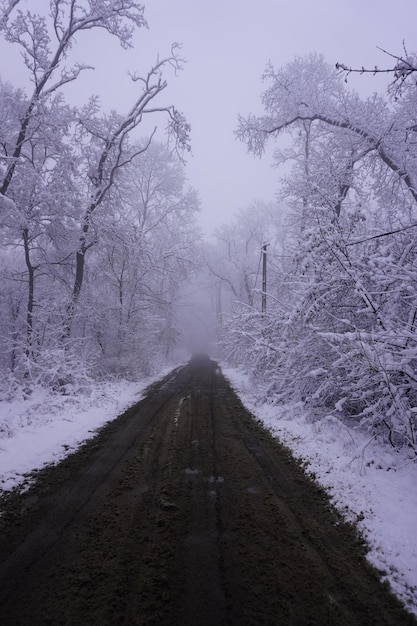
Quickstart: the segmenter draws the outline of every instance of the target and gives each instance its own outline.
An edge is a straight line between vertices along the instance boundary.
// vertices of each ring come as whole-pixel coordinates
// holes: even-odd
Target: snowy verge
[[[59,396],[39,387],[26,399],[16,399],[0,402],[0,492],[9,490],[24,482],[27,474],[48,464],[58,462],[94,435],[99,428],[122,413],[126,409],[140,400],[143,396],[143,392],[149,385],[165,376],[173,367],[168,367],[159,372],[157,376],[144,379],[138,382],[129,382],[125,380],[94,384],[87,394],[72,396]]]
[[[368,559],[381,573],[382,579],[388,581],[393,591],[410,611],[417,616],[417,464],[409,459],[405,452],[395,452],[363,432],[348,427],[333,415],[314,422],[301,405],[271,405],[258,403],[250,379],[237,370],[222,366],[222,372],[228,379],[244,405],[275,436],[293,452],[295,458],[302,460],[307,472],[328,492],[336,508],[350,521],[355,522],[369,547]]]

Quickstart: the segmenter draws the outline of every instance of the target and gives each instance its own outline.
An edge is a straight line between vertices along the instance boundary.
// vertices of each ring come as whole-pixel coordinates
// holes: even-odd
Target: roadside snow
[[[348,520],[356,522],[369,547],[368,560],[381,572],[382,578],[388,580],[393,591],[411,612],[417,615],[417,464],[409,459],[404,452],[399,453],[389,449],[365,433],[347,427],[333,415],[319,421],[314,422],[300,405],[277,406],[258,403],[248,377],[236,370],[223,366],[222,370],[246,407],[283,443],[292,450],[294,456],[307,464],[306,469],[329,493],[335,506]]]
[[[0,491],[7,491],[25,481],[25,474],[51,463],[56,463],[78,447],[84,441],[94,436],[97,429],[120,414],[127,408],[141,399],[144,391],[151,383],[163,377],[171,368],[167,368],[154,377],[137,382],[122,381],[98,384],[91,388],[89,394],[74,397],[53,395],[42,389],[35,390],[27,399],[16,399],[0,402]]]

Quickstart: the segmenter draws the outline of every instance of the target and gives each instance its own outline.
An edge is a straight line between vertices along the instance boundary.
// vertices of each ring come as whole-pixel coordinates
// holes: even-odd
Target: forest
[[[245,369],[256,385],[260,399],[271,404],[300,401],[315,419],[331,414],[384,440],[389,447],[406,447],[415,456],[417,445],[417,241],[417,142],[416,85],[417,57],[410,53],[388,58],[389,90],[363,99],[350,87],[349,75],[357,69],[328,62],[315,53],[282,66],[266,65],[262,97],[263,115],[240,116],[234,132],[252,154],[260,157],[272,142],[276,167],[284,166],[285,175],[277,181],[277,202],[252,201],[206,240],[198,224],[199,195],[187,182],[186,161],[193,137],[185,114],[164,100],[167,84],[184,65],[177,45],[141,74],[131,75],[138,95],[123,111],[104,112],[96,95],[78,107],[68,104],[65,91],[88,67],[70,61],[79,33],[100,30],[128,49],[135,31],[147,27],[144,6],[133,0],[94,1],[51,0],[48,15],[30,12],[17,0],[0,1],[0,31],[2,39],[20,52],[29,87],[24,90],[0,79],[0,369],[0,400],[18,396],[28,397],[39,385],[61,396],[86,393],[97,381],[122,378],[135,381],[168,363],[175,363],[200,350]],[[267,254],[267,287],[262,285],[262,249]]]

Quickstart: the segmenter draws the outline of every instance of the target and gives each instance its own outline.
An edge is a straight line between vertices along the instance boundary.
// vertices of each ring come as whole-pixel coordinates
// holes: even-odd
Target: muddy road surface
[[[34,485],[23,494],[13,493],[3,499],[0,521],[0,625],[65,625],[84,626],[149,625],[191,626],[252,625],[403,625],[416,623],[379,582],[375,572],[365,563],[365,550],[354,531],[330,508],[324,492],[305,476],[288,451],[271,438],[246,411],[213,361],[201,358],[177,370],[152,387],[146,398],[119,417],[79,450],[57,466],[40,471]]]

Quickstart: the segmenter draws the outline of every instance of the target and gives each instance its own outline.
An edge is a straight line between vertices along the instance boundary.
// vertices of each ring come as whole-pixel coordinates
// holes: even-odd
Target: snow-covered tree
[[[143,15],[144,6],[133,0],[116,0],[112,2],[100,2],[90,0],[82,5],[74,0],[51,0],[48,16],[21,10],[16,6],[20,3],[3,0],[0,10],[0,31],[9,43],[19,46],[33,86],[33,90],[21,114],[19,126],[7,154],[7,167],[0,186],[0,193],[6,195],[27,141],[31,124],[41,113],[38,107],[44,107],[46,101],[65,85],[75,80],[87,66],[77,64],[72,67],[66,67],[65,61],[77,35],[83,31],[89,31],[93,29],[103,29],[117,38],[123,47],[131,47],[132,37],[135,29],[147,25]]]
[[[154,154],[155,169],[166,166],[165,175],[173,177],[180,172],[179,155],[188,149],[189,127],[182,113],[160,99],[167,86],[166,71],[176,72],[182,65],[175,43],[167,57],[160,59],[145,73],[130,76],[136,88],[136,98],[125,113],[103,113],[95,96],[81,109],[70,107],[64,101],[65,90],[88,66],[69,64],[70,53],[80,34],[98,28],[117,38],[123,47],[130,47],[134,30],[146,26],[143,5],[131,0],[111,2],[51,0],[49,8],[39,7],[39,14],[24,10],[22,2],[0,2],[0,33],[10,44],[21,48],[24,63],[32,88],[26,93],[0,82],[0,235],[5,247],[0,256],[1,273],[8,285],[1,303],[1,334],[8,358],[3,357],[3,365],[26,381],[39,380],[68,391],[76,377],[83,378],[87,363],[93,365],[100,358],[94,337],[113,333],[109,326],[116,327],[119,338],[126,330],[126,318],[108,318],[104,328],[98,330],[97,323],[107,305],[107,299],[93,300],[112,290],[107,271],[99,271],[98,259],[112,263],[114,242],[118,233],[125,253],[122,272],[123,292],[135,290],[128,281],[135,280],[133,264],[139,258],[132,255],[136,230],[142,229],[138,215],[132,215],[128,179],[138,175],[140,159],[152,145],[156,122],[166,125],[171,155]],[[173,235],[163,243],[160,227],[154,245],[160,242],[165,278],[161,279],[161,264],[151,264],[146,249],[138,264],[147,266],[146,280],[140,282],[140,271],[136,277],[141,290],[160,291],[167,302],[179,273],[169,266],[175,236],[184,267],[191,262],[195,225],[191,217],[198,203],[194,192],[184,193],[182,171],[173,195],[178,194],[176,209],[162,190],[158,199],[148,202],[151,216],[159,210],[161,223]],[[164,332],[168,335],[172,326],[170,313],[154,320],[153,337]],[[143,125],[147,138],[140,140],[131,134]],[[119,218],[111,238],[109,224]],[[91,272],[86,265],[87,252],[91,260]]]
[[[214,241],[207,254],[207,265],[210,273],[214,295],[214,304],[218,324],[217,335],[224,356],[237,365],[243,363],[253,373],[265,366],[265,348],[270,344],[266,330],[269,318],[269,311],[273,311],[272,320],[285,298],[285,261],[288,243],[286,235],[286,215],[284,206],[254,201],[248,207],[237,212],[231,223],[218,229],[214,236]],[[267,253],[266,264],[267,283],[265,293],[263,293],[263,256],[266,248]],[[266,306],[266,311],[263,311],[262,301]]]
[[[240,209],[230,223],[222,225],[214,234],[214,243],[208,255],[207,261],[208,267],[212,275],[218,282],[219,289],[226,297],[225,301],[221,308],[224,314],[233,310],[233,302],[260,308],[262,282],[261,269],[261,258],[262,248],[265,243],[269,246],[269,253],[272,259],[276,252],[280,215],[276,206],[255,201],[245,209]]]
[[[180,62],[174,48],[172,56],[157,62],[144,78],[135,78],[140,86],[138,98],[125,116],[114,112],[98,118],[96,110],[96,100],[93,98],[80,116],[78,143],[83,148],[82,154],[85,158],[85,175],[88,182],[86,199],[81,219],[79,241],[75,255],[75,277],[65,320],[63,338],[69,338],[73,319],[83,283],[86,253],[95,241],[95,236],[90,231],[98,208],[102,206],[114,183],[117,172],[127,166],[149,148],[152,138],[142,144],[134,146],[128,144],[129,135],[141,124],[144,117],[165,113],[168,118],[168,130],[175,143],[175,147],[180,151],[188,149],[189,127],[184,117],[172,106],[158,105],[158,98],[168,84],[162,75],[163,69],[167,66],[179,69]]]
[[[371,430],[385,433],[392,443],[406,443],[414,448],[416,444],[415,408],[417,400],[415,322],[416,308],[416,276],[413,267],[416,250],[414,232],[417,223],[416,134],[415,86],[412,81],[403,84],[400,98],[373,96],[365,100],[349,90],[340,73],[314,54],[304,59],[298,58],[278,71],[270,64],[264,74],[269,86],[263,94],[264,116],[240,118],[237,134],[254,154],[262,154],[267,141],[278,138],[285,132],[291,136],[291,146],[275,152],[276,164],[291,159],[295,167],[283,182],[283,191],[293,211],[293,232],[296,244],[286,281],[288,286],[287,311],[280,310],[272,337],[275,353],[273,382],[268,393],[276,398],[291,397],[307,401],[314,412],[332,411],[365,424]],[[268,353],[265,349],[265,365],[260,374],[271,376]]]
[[[169,356],[177,341],[182,330],[179,309],[181,302],[181,285],[187,282],[196,265],[197,247],[200,237],[195,218],[199,203],[195,190],[186,188],[184,167],[176,155],[161,144],[154,143],[134,160],[117,176],[111,212],[102,220],[100,233],[101,245],[93,253],[87,297],[101,302],[100,315],[94,323],[94,334],[108,364],[121,360],[129,367],[136,363],[148,366],[152,359]]]

